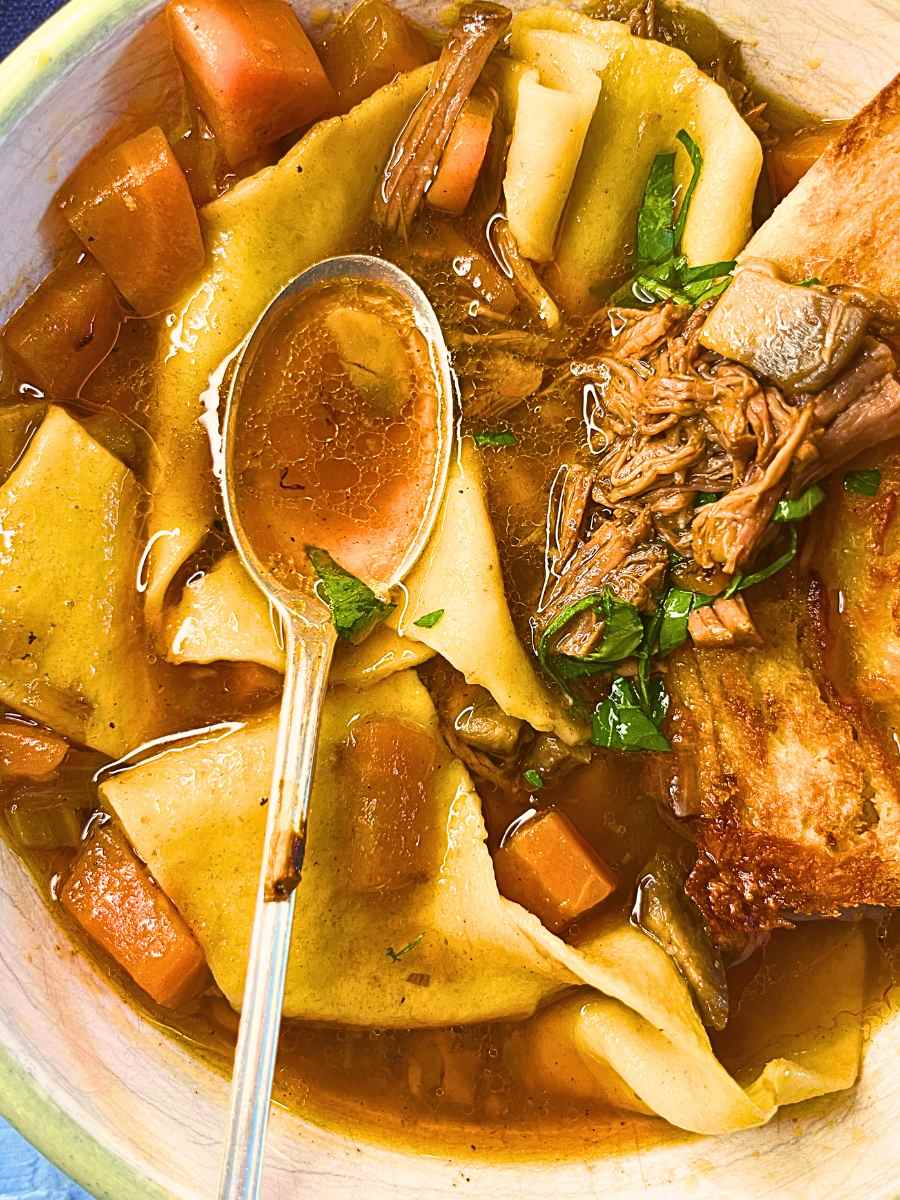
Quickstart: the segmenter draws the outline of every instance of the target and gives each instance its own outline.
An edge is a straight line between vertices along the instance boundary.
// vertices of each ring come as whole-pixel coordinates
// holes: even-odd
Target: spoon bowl
[[[385,594],[402,581],[422,554],[439,513],[448,476],[453,438],[453,377],[440,325],[423,290],[401,269],[372,255],[350,255],[323,260],[298,276],[268,306],[238,352],[228,393],[224,426],[222,487],[227,524],[242,562],[279,617],[285,646],[286,666],[278,739],[268,802],[266,834],[234,1066],[230,1119],[220,1181],[220,1197],[235,1200],[258,1196],[297,887],[302,869],[310,793],[321,712],[336,635],[331,611],[307,575],[285,568],[285,559],[259,544],[258,530],[249,528],[237,455],[247,415],[243,410],[244,393],[266,341],[281,317],[317,290],[332,284],[361,284],[385,290],[405,311],[430,376],[428,383],[430,427],[410,430],[410,437],[424,437],[431,454],[427,469],[417,481],[422,490],[415,509],[417,517],[398,530],[398,552],[385,578],[362,579],[361,583]],[[300,494],[307,486],[299,480],[289,485]],[[275,469],[283,486],[287,468]],[[328,549],[340,561],[340,546]],[[301,444],[307,431],[298,430]]]

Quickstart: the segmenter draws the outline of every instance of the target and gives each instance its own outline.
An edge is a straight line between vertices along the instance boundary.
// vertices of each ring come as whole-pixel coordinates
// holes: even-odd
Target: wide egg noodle
[[[341,771],[341,752],[353,723],[374,716],[392,716],[439,736],[434,705],[413,672],[406,671],[361,692],[336,688],[326,701],[309,836],[284,1005],[287,1016],[384,1027],[435,1027],[488,1020],[529,1018],[514,1036],[508,1063],[527,1087],[659,1114],[685,1130],[721,1134],[765,1123],[780,1105],[850,1086],[858,1072],[865,948],[856,926],[838,927],[822,955],[811,954],[799,985],[807,997],[789,997],[807,1025],[800,1033],[766,1025],[759,1045],[765,1061],[745,1089],[718,1063],[681,975],[663,950],[616,914],[603,918],[578,945],[569,946],[497,891],[477,795],[463,766],[442,749],[425,818],[444,831],[436,867],[428,878],[395,891],[356,893],[348,876],[348,804]],[[136,848],[203,944],[217,982],[235,1006],[242,994],[276,723],[271,715],[227,735],[216,731],[106,781],[102,790]]]
[[[552,259],[557,228],[569,193],[600,92],[600,82],[593,62],[587,68],[564,53],[561,57],[540,42],[562,38],[567,51],[576,40],[548,31],[533,31],[530,45],[524,49],[528,69],[518,73],[511,108],[512,132],[503,187],[510,229],[522,254],[541,263]]]
[[[443,840],[431,878],[394,891],[354,892],[347,845],[352,835],[341,754],[352,725],[373,715],[399,718],[440,738],[436,714],[427,692],[411,670],[360,691],[338,688],[329,694],[323,715],[306,858],[299,892],[284,1006],[286,1016],[379,1026],[432,1026],[526,1015],[568,981],[524,933],[515,931],[495,886],[478,798],[462,765],[441,746],[437,772],[429,790],[430,818]],[[136,849],[198,936],[217,982],[233,1005],[240,1006],[261,850],[277,721],[272,715],[218,740],[200,741],[109,780],[102,789]],[[397,963],[386,952],[401,949],[424,933],[420,943]]]
[[[732,259],[744,245],[750,232],[753,197],[762,162],[761,146],[724,91],[681,50],[629,34],[619,22],[598,21],[561,8],[536,8],[517,15],[512,22],[511,51],[516,58],[531,61],[534,34],[552,31],[571,40],[567,56],[581,67],[595,57],[602,85],[561,226],[551,283],[560,301],[576,311],[596,304],[595,288],[609,285],[619,277],[623,248],[633,243],[637,213],[654,156],[677,148],[676,133],[684,127],[703,152],[703,170],[692,200],[681,246],[691,265]],[[683,189],[691,175],[686,153],[678,147],[675,182]],[[560,45],[553,50],[560,57],[564,52]]]
[[[181,599],[168,616],[164,639],[168,661],[178,664],[205,664],[220,661],[255,663],[279,672],[284,672],[284,647],[276,632],[277,616],[271,612],[268,602],[245,570],[236,552],[228,552],[213,568],[185,586]],[[433,651],[423,644],[400,637],[391,627],[381,624],[359,645],[339,642],[330,674],[330,683],[365,686],[396,672],[420,665],[433,656]]]
[[[149,658],[143,634],[138,582],[142,489],[128,468],[99,444],[61,408],[51,407],[20,461],[0,490],[0,695],[4,704],[55,728],[70,739],[116,757],[158,730],[159,684]]]
[[[853,1086],[861,1061],[866,949],[859,925],[825,926],[791,932],[798,969],[786,985],[767,991],[758,1028],[745,1030],[750,1051],[742,1086],[718,1061],[691,1000],[688,986],[663,950],[639,930],[614,917],[603,919],[590,937],[570,948],[543,929],[538,936],[552,954],[598,990],[577,992],[540,1012],[515,1035],[508,1050],[508,1064],[529,1089],[597,1101],[640,1112],[657,1113],[674,1125],[699,1134],[724,1134],[765,1124],[780,1107]],[[791,1015],[786,1022],[772,1016],[780,1011]]]
[[[184,561],[206,537],[213,518],[214,491],[208,438],[202,423],[206,396],[214,409],[227,363],[271,300],[298,274],[318,260],[347,251],[370,211],[374,189],[396,137],[427,84],[431,67],[424,67],[385,86],[346,115],[316,124],[278,164],[259,172],[204,208],[201,215],[207,251],[206,267],[167,317],[150,428],[159,452],[151,474],[149,532],[152,546],[146,600],[148,620],[155,628],[161,621],[167,588]]]
[[[588,731],[571,716],[562,698],[553,695],[540,679],[531,658],[520,641],[509,610],[495,535],[487,505],[479,455],[470,438],[462,441],[449,476],[444,503],[431,538],[422,557],[406,581],[407,598],[391,619],[403,636],[423,643],[450,662],[470,683],[484,686],[504,712],[527,722],[535,729],[554,732],[570,745],[585,740]],[[442,610],[443,614],[431,628],[415,625],[423,616]]]
[[[478,452],[466,438],[452,466],[445,501],[424,555],[408,577],[394,615],[357,646],[339,646],[332,672],[333,682],[363,685],[403,668],[419,665],[438,652],[471,682],[484,686],[504,711],[530,723],[536,730],[553,731],[571,745],[586,739],[586,728],[570,716],[566,704],[543,684],[513,625],[505,592],[496,541],[487,507]],[[226,555],[210,572],[186,587],[166,625],[167,658],[174,663],[206,663],[219,660],[250,661],[282,671],[284,659],[276,638],[266,602],[243,569],[236,554]],[[416,625],[417,619],[443,609],[443,616],[430,628]]]

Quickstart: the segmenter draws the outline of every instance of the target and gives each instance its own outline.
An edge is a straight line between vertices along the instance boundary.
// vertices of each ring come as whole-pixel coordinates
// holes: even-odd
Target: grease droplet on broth
[[[235,487],[239,517],[261,560],[290,587],[306,572],[304,545],[324,547],[348,570],[371,583],[388,582],[425,514],[433,484],[438,443],[436,416],[439,399],[428,345],[406,300],[386,288],[370,282],[338,280],[286,300],[269,319],[248,360],[235,430]]]

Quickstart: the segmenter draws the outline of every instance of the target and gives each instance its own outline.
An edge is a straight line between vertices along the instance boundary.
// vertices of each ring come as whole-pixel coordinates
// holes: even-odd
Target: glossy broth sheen
[[[421,524],[432,491],[436,460],[438,394],[428,346],[407,303],[388,289],[369,283],[341,281],[324,285],[282,304],[263,330],[245,367],[235,427],[236,494],[240,521],[259,556],[290,587],[304,573],[305,545],[327,549],[347,570],[369,582],[389,582],[413,533]]]
[[[240,519],[286,583],[306,572],[302,548],[311,543],[329,550],[351,571],[374,580],[387,579],[399,559],[394,530],[408,530],[421,520],[434,469],[435,441],[411,430],[432,428],[436,398],[427,350],[407,311],[380,290],[330,286],[276,312],[258,346],[244,390],[238,455]],[[308,1117],[377,1139],[431,1150],[557,1158],[640,1149],[686,1136],[662,1121],[525,1093],[504,1069],[504,1049],[516,1026],[499,1024],[426,1031],[386,1031],[285,1023],[276,1080],[277,1097]],[[577,381],[566,394],[536,395],[498,424],[516,434],[517,445],[483,453],[489,498],[510,600],[523,640],[529,639],[528,616],[544,582],[547,491],[562,464],[589,457]],[[621,884],[611,903],[629,907],[635,879],[655,848],[689,858],[691,848],[667,819],[651,756],[599,753],[591,764],[547,785],[538,802],[559,806],[616,872]],[[279,677],[248,664],[172,668],[183,682],[183,705],[171,725],[189,728],[258,711],[276,701]],[[733,1019],[715,1046],[727,1067],[750,1071],[761,1058],[743,1015],[765,1011],[779,979],[792,973],[791,935],[779,933],[761,950],[729,971]],[[152,389],[160,321],[127,320],[115,350],[89,381],[81,398],[90,405],[127,414],[140,427]],[[238,1018],[215,988],[177,1014],[155,1007],[105,958],[110,976],[154,1021],[226,1071],[233,1053]],[[900,924],[893,920],[866,922],[874,966],[869,992],[872,1015],[891,1012],[896,996]],[[445,257],[419,277],[444,323],[464,326],[472,301],[458,302],[457,284],[464,268]],[[93,779],[98,756],[74,750],[65,799],[86,823],[102,816]],[[522,801],[480,784],[491,849],[534,797]],[[75,850],[24,851],[18,846],[51,904]],[[705,23],[687,23],[676,38],[701,59],[714,59],[722,48]],[[221,528],[187,565],[180,581],[205,570],[226,544]],[[368,231],[360,231],[356,250],[382,252],[406,266],[400,247],[374,246]],[[33,785],[6,783],[0,796],[4,811]],[[482,226],[468,219],[456,224],[487,255]],[[627,5],[612,2],[595,7],[596,14],[620,16]],[[463,412],[467,432],[484,425]],[[414,971],[412,955],[399,969]],[[148,451],[139,437],[137,458]]]

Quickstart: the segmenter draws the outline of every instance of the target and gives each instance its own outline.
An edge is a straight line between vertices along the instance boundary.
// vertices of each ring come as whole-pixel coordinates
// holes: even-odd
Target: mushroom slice
[[[684,875],[672,860],[657,852],[640,877],[631,919],[633,923],[660,945],[673,960],[690,985],[704,1024],[718,1030],[725,1029],[729,1008],[727,982],[721,957],[714,946],[699,910],[684,891]]]
[[[817,288],[790,284],[765,271],[747,268],[738,271],[730,287],[708,317],[700,336],[701,344],[769,379],[790,394],[819,391],[848,366],[859,350],[868,324],[868,311]]]

